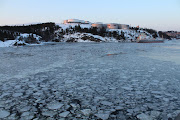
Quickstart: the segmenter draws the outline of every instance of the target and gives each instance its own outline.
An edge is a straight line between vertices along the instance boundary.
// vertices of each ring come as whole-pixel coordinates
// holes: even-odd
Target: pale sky
[[[128,24],[132,26],[137,26],[155,29],[164,31],[169,30],[175,30],[180,31],[180,0],[0,0],[0,25],[6,25],[19,24],[49,22],[62,23],[63,20],[68,19],[76,18],[77,19],[86,20],[92,22],[115,23]]]

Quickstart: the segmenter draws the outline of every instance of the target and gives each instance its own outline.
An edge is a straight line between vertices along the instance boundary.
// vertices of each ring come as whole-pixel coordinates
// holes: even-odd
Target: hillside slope
[[[36,24],[24,26],[0,26],[0,40],[2,41],[0,44],[5,44],[1,46],[9,46],[14,45],[12,41],[10,40],[16,40],[17,43],[15,45],[18,43],[25,45],[26,44],[36,44],[42,42],[50,42],[48,41],[55,42],[136,42],[136,40],[139,36],[143,34],[145,37],[145,39],[159,39],[164,36],[168,38],[169,39],[166,34],[160,31],[160,32],[150,29],[136,28],[131,27],[130,29],[107,29],[102,27],[102,28],[91,27],[91,24],[82,24],[80,25],[72,23],[73,24],[63,24],[48,23],[44,23],[40,24]],[[12,42],[7,42],[7,44],[5,43],[6,41],[10,41]],[[8,44],[11,43],[10,45]]]

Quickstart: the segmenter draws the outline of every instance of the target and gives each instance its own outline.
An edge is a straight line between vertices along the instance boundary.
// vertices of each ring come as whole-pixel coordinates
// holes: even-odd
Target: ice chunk
[[[162,99],[166,102],[169,102],[169,99],[168,98],[164,98]]]
[[[30,106],[27,106],[23,108],[19,111],[24,112],[28,111],[32,108]]]
[[[82,115],[89,116],[91,113],[91,109],[85,109],[83,110],[80,111],[84,114]]]
[[[60,117],[64,117],[64,118],[68,116],[70,112],[68,111],[64,112],[63,112],[59,114]]]
[[[107,120],[109,118],[109,114],[108,114],[98,113],[100,114],[95,114],[97,117],[103,120]]]
[[[23,93],[15,93],[14,92],[13,97],[19,97],[23,95]]]
[[[29,116],[31,114],[28,112],[24,112],[24,114],[23,112],[21,116]]]
[[[111,102],[106,101],[102,101],[101,104],[108,106],[110,106],[114,104]]]
[[[45,111],[41,113],[43,114],[41,115],[53,117],[56,113],[53,111]]]
[[[53,110],[59,109],[64,105],[58,102],[54,102],[49,104],[48,103],[47,108]]]
[[[126,90],[131,91],[134,89],[130,87],[121,87]]]
[[[118,110],[122,110],[125,109],[121,106],[118,106],[114,109]]]
[[[0,118],[4,118],[10,115],[10,113],[8,111],[4,110],[0,110]]]
[[[151,117],[143,113],[138,115],[137,114],[137,118],[141,120],[153,120]]]
[[[151,111],[151,117],[155,119],[159,117],[160,113],[159,111]]]

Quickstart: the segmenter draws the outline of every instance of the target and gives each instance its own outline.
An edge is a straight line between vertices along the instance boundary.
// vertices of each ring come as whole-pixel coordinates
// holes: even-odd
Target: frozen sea
[[[138,119],[143,120],[170,120],[175,118],[180,112],[180,41],[168,41],[164,43],[145,44],[135,43],[55,43],[38,46],[14,47],[0,48],[0,119],[7,120],[32,120],[56,119],[61,120],[80,120],[84,119],[95,120],[99,119],[106,120],[134,120]]]

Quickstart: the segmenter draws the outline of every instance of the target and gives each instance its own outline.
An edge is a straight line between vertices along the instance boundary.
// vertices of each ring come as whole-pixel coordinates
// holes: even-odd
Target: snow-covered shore
[[[0,41],[0,47],[10,47],[14,45],[16,41],[17,40],[10,40],[3,42],[4,41]]]

